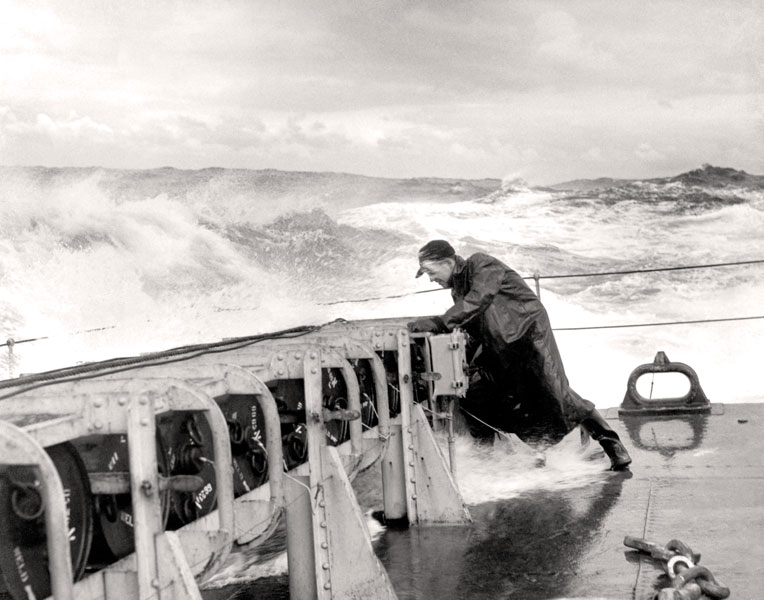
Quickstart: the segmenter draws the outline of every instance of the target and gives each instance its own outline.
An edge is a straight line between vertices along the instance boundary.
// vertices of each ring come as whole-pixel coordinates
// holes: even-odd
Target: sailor
[[[570,387],[545,308],[539,299],[516,272],[494,257],[478,252],[465,259],[455,253],[454,249],[446,240],[432,240],[419,249],[419,268],[416,278],[424,274],[444,288],[450,288],[454,305],[442,315],[418,319],[408,324],[411,331],[442,333],[459,328],[468,334],[468,355],[471,375],[468,393],[461,406],[472,435],[482,441],[492,443],[495,429],[514,433],[527,442],[557,443],[578,424],[601,444],[611,463],[611,470],[624,470],[631,462],[631,458],[618,436],[590,401],[583,398]]]

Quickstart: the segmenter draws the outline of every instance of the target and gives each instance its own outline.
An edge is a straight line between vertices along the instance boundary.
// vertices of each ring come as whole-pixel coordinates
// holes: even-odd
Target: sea
[[[0,342],[0,374],[7,378],[93,361],[345,319],[431,315],[443,313],[451,304],[450,293],[416,275],[418,249],[430,239],[447,239],[462,257],[480,251],[494,255],[526,278],[547,308],[572,387],[602,410],[621,404],[630,373],[662,351],[673,361],[691,365],[711,402],[754,402],[764,398],[759,377],[764,339],[764,178],[730,167],[704,166],[668,177],[625,180],[606,177],[534,187],[517,178],[472,180],[438,178],[384,179],[351,174],[221,169],[118,170],[85,168],[0,167]],[[561,450],[550,453],[545,470],[533,469],[525,459],[499,450],[490,460],[466,438],[458,440],[459,482],[467,504],[475,507],[517,496],[527,489],[563,489],[599,480],[603,466]],[[284,575],[287,565],[280,548],[261,560],[234,559],[217,581],[225,583]],[[641,377],[638,388],[645,397],[677,397],[687,392],[686,377]],[[516,476],[493,478],[497,462]],[[369,519],[375,537],[383,528]]]

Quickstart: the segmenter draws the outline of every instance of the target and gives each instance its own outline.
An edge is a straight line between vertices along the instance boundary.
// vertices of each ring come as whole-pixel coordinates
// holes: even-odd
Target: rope
[[[569,331],[590,330],[645,327],[696,324],[751,320],[764,319],[764,315],[751,316],[709,319],[705,319],[678,321],[674,321],[647,323],[625,324],[594,326],[571,327],[553,328],[554,331]]]
[[[446,420],[452,420],[454,416],[447,412],[439,412],[426,407],[422,404],[419,406],[427,413],[429,413],[435,418]]]
[[[498,434],[500,438],[507,439],[511,439],[508,433],[501,430],[493,426],[479,418],[463,407],[459,406],[460,410],[482,424],[491,429]]]
[[[380,418],[379,412],[377,410],[376,405],[374,401],[370,401],[371,409],[372,407],[373,412],[377,419],[377,424],[379,424]],[[390,434],[386,435],[382,435],[379,431],[377,426],[377,435],[378,439],[386,443],[392,435]],[[376,426],[369,426],[362,422],[362,427],[364,427],[368,430],[372,430]]]
[[[19,344],[43,340],[50,339],[50,336],[42,336],[40,337],[23,339],[21,340],[17,340],[10,338],[4,343],[0,344],[0,347],[7,346],[11,346]],[[110,325],[112,326],[107,326],[77,331],[64,335],[75,335],[100,331],[117,328],[117,325]]]
[[[444,291],[444,289],[432,289],[428,290],[421,290],[419,291],[401,294],[384,296],[371,297],[359,299],[340,300],[328,302],[318,303],[316,304],[324,306],[348,303],[360,303],[377,300],[401,298],[421,294]]]
[[[754,260],[694,265],[655,268],[613,271],[590,273],[523,276],[523,280],[558,279],[569,278],[598,277],[685,270],[764,264],[764,259],[754,259]],[[719,322],[764,319],[764,316],[739,317],[652,323],[555,328],[555,331],[593,330],[600,329],[641,327],[687,324],[695,324]],[[402,298],[422,294],[446,291],[442,288],[400,294],[316,303],[322,306],[350,303],[360,303],[378,300]],[[19,340],[9,338],[5,343],[0,343],[0,347],[11,347],[20,344],[50,339],[49,335]],[[112,325],[73,332],[67,335],[75,335],[113,329],[118,325]],[[216,311],[241,311],[253,309],[224,309],[216,308]]]
[[[608,276],[659,272],[664,271],[673,271],[695,269],[711,268],[757,264],[764,264],[764,259],[759,259],[755,260],[697,265],[681,266],[645,269],[614,271],[593,273],[571,274],[549,275],[540,276],[543,278],[552,279],[582,277]],[[534,279],[534,277],[523,277],[523,279]]]
[[[623,275],[646,273],[652,273],[664,271],[672,271],[737,266],[756,264],[764,264],[764,259],[757,259],[755,260],[695,265],[642,269],[573,274],[543,275],[523,276],[522,279],[538,281],[543,278],[548,279],[577,278]],[[377,300],[402,298],[419,294],[430,293],[444,291],[444,289],[440,288],[393,295],[372,297],[357,299],[340,300],[321,303],[317,303],[320,305],[331,305],[347,303],[359,303]]]
[[[320,329],[330,323],[343,321],[341,318],[323,325],[298,327],[273,333],[242,337],[211,343],[186,346],[136,357],[119,358],[72,367],[67,367],[44,372],[13,380],[0,381],[0,389],[25,386],[0,396],[0,400],[49,385],[64,382],[79,381],[155,365],[182,362],[202,355],[218,353],[244,348],[269,339],[299,337]]]
[[[552,327],[553,331],[575,331],[628,328],[698,324],[742,321],[753,320],[760,320],[764,319],[764,315],[690,320],[643,323],[606,325],[596,326],[562,327]],[[48,337],[40,337],[21,340],[15,340],[9,339],[7,342],[0,344],[0,347],[7,346],[11,346],[21,343],[49,339]],[[141,362],[149,358],[158,357],[164,353],[157,353],[148,357],[144,356],[139,359],[135,359]],[[83,333],[108,329],[116,326],[81,331],[76,333]],[[265,338],[279,337],[279,334],[272,334]],[[114,361],[118,361],[122,360],[126,361],[134,359],[112,359]],[[439,290],[427,290],[427,292],[434,291],[441,291]],[[230,343],[229,339],[225,342],[216,343]],[[165,351],[169,353],[173,351]]]

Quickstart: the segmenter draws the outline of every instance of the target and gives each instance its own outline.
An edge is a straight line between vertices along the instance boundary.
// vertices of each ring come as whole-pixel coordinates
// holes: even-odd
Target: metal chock
[[[697,374],[690,366],[680,362],[671,362],[664,351],[658,351],[652,364],[643,364],[634,369],[630,375],[627,384],[627,389],[622,403],[619,409],[619,415],[630,415],[649,414],[653,415],[668,414],[709,413],[711,409],[711,405],[700,385]],[[681,373],[688,378],[690,385],[688,392],[682,397],[652,399],[643,397],[637,389],[637,381],[641,376],[651,373],[668,373],[670,372]]]

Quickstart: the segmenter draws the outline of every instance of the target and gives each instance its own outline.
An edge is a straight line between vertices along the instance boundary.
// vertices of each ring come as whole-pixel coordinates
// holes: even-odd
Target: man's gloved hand
[[[426,318],[421,318],[406,324],[410,332],[421,332],[444,333],[448,331],[443,321],[440,317],[430,317]]]

